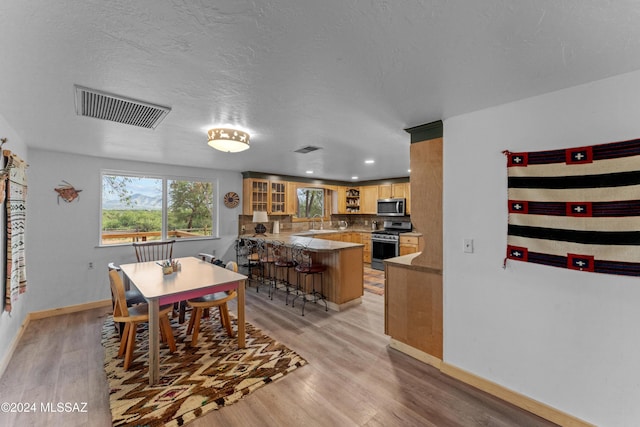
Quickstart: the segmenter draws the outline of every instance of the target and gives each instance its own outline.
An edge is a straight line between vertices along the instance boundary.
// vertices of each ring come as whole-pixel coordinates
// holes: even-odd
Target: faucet
[[[316,214],[311,217],[310,229],[313,230],[315,230],[315,222],[314,218],[319,217],[321,222],[320,229],[321,230],[323,230],[324,225],[323,218],[320,214]]]

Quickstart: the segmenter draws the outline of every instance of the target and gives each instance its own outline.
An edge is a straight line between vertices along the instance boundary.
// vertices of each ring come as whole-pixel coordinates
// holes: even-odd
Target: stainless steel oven
[[[371,268],[379,270],[384,270],[384,264],[382,260],[395,257],[399,255],[399,237],[401,233],[411,231],[411,223],[407,221],[384,221],[384,230],[374,231],[371,236],[371,249],[372,253],[371,260]]]

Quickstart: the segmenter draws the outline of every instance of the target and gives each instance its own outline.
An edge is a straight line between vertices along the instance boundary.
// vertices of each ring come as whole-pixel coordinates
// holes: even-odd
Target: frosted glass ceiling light
[[[208,131],[208,145],[218,150],[225,152],[230,152],[234,153],[243,151],[249,148],[249,143],[250,135],[247,133],[239,130],[224,128],[213,128]]]

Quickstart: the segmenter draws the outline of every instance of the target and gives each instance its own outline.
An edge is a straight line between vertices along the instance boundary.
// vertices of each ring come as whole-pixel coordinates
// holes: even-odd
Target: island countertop
[[[255,240],[263,240],[267,242],[272,242],[277,241],[282,242],[287,245],[292,245],[299,244],[314,252],[329,252],[358,247],[363,247],[364,245],[360,243],[355,243],[327,240],[320,238],[316,238],[312,236],[304,236],[294,233],[283,233],[275,234],[269,233],[266,235],[256,235],[248,234],[239,236],[240,239]],[[327,234],[330,232],[324,232],[316,230],[317,234]]]
[[[313,262],[325,265],[328,269],[322,276],[321,286],[329,309],[339,311],[361,302],[364,290],[363,269],[363,244],[328,240],[306,236],[301,236],[291,232],[275,234],[269,233],[261,236],[250,234],[240,235],[239,238],[253,241],[262,240],[268,243],[278,241],[288,245],[299,244],[305,246],[312,256]],[[292,275],[290,280],[295,283],[298,279],[297,275]],[[315,230],[320,235],[329,233],[329,231]]]

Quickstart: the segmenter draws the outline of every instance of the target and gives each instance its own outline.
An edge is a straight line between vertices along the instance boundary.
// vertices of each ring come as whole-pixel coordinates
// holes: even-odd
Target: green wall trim
[[[411,135],[411,144],[427,140],[443,137],[443,122],[440,120],[433,122],[409,128],[404,130]]]
[[[287,181],[314,184],[350,186],[376,185],[385,184],[409,182],[409,177],[401,177],[377,180],[359,181],[343,181],[331,180],[317,179],[302,177],[283,175],[279,175],[261,172],[247,171],[242,172],[243,179],[251,178],[262,179],[266,179],[276,181]]]

